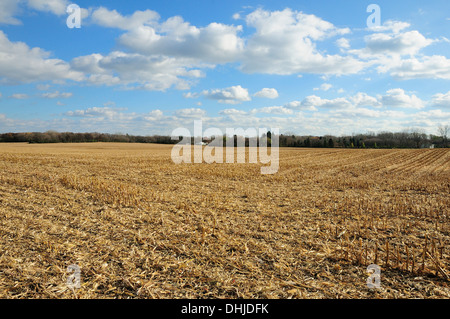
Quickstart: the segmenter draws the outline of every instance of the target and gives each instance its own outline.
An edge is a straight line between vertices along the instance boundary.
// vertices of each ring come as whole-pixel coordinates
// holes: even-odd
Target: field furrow
[[[0,297],[5,298],[376,298],[449,298],[450,254],[450,151],[445,149],[426,150],[280,149],[280,164],[278,174],[262,176],[260,169],[263,164],[234,163],[214,164],[174,164],[171,159],[171,147],[162,145],[92,143],[88,144],[46,145],[4,144],[0,151]],[[367,267],[372,264],[381,266],[381,289],[367,289]],[[69,265],[77,265],[81,272],[81,288],[73,290],[66,285]]]

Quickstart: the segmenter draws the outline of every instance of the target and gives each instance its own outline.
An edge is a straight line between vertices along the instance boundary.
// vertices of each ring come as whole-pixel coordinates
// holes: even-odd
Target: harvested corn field
[[[280,149],[280,171],[273,175],[260,175],[261,164],[174,164],[171,159],[171,146],[135,144],[101,144],[0,145],[0,298],[363,298],[449,298],[450,254],[449,212],[450,199],[450,150],[413,150]],[[373,263],[381,267],[380,288],[369,290],[367,267]],[[74,288],[67,284],[69,265],[79,266],[80,286]]]

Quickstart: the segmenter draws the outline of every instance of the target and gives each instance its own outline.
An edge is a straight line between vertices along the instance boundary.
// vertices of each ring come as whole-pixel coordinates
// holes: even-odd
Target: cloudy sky
[[[283,133],[316,135],[395,131],[416,128],[436,135],[438,124],[450,124],[450,2],[446,0],[412,1],[367,1],[357,0],[335,1],[270,1],[170,0],[166,1],[114,0],[0,0],[0,132],[55,131],[123,133],[149,135],[170,133],[179,126],[193,130],[192,121],[202,119],[204,127],[233,128],[278,128]],[[80,7],[81,28],[69,28],[67,22],[76,22],[66,9],[72,2]],[[377,11],[366,12],[369,4],[378,4],[381,20],[374,19]]]

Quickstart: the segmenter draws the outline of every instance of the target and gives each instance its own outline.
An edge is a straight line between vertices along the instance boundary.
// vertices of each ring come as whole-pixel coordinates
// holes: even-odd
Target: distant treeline
[[[429,135],[417,132],[399,132],[395,133],[389,132],[360,134],[349,136],[340,136],[342,137],[328,136],[314,137],[308,136],[280,135],[280,145],[288,147],[343,148],[430,148],[448,148],[450,145],[446,136]]]
[[[103,142],[137,143],[147,143],[170,144],[175,144],[178,142],[173,140],[168,136],[136,136],[125,134],[92,133],[77,133],[65,132],[63,133],[51,131],[43,133],[39,132],[31,133],[8,133],[0,134],[0,143],[17,143],[21,142],[36,143],[80,143]]]
[[[399,132],[395,133],[389,132],[359,134],[350,136],[344,136],[338,137],[329,135],[323,136],[300,136],[283,134],[279,135],[279,143],[280,147],[335,148],[448,148],[450,145],[448,138],[448,131],[444,132],[442,136],[432,135],[414,131],[408,132]],[[43,133],[8,133],[0,134],[0,143],[16,143],[20,142],[35,143],[79,143],[102,142],[141,143],[175,144],[182,140],[174,140],[169,136],[162,136],[158,135],[150,136],[136,136],[125,134],[89,133],[83,133],[59,132],[50,131]],[[272,133],[269,132],[265,135],[268,139],[268,145],[271,144]],[[245,138],[245,146],[249,145],[249,138]],[[232,138],[223,136],[224,146],[227,139]],[[235,145],[237,145],[238,137],[234,135]],[[191,138],[192,144],[194,143],[194,138]],[[203,141],[209,142],[208,138]]]

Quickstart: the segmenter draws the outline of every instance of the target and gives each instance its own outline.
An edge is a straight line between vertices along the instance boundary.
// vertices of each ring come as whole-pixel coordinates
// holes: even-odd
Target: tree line
[[[6,133],[0,134],[0,143],[24,143],[22,142],[31,143],[83,143],[106,142],[129,143],[146,143],[169,144],[174,144],[178,141],[173,141],[170,136],[162,136],[158,135],[150,136],[137,136],[126,134],[116,133],[118,134],[100,133],[79,133],[47,131],[48,132],[18,133]]]
[[[280,135],[280,146],[291,147],[335,148],[353,148],[362,149],[367,148],[376,149],[381,148],[385,149],[400,148],[448,148],[449,145],[447,136],[429,135],[418,132],[381,132],[379,133],[371,133],[337,137],[328,135],[319,137],[307,136],[284,135]]]
[[[350,136],[334,136],[330,135],[320,136],[300,136],[293,134],[282,134],[278,135],[280,147],[332,148],[357,148],[359,149],[370,148],[450,148],[449,138],[450,126],[439,126],[437,135],[429,135],[417,130],[412,130],[400,132],[386,132],[359,134],[354,134]],[[137,143],[177,144],[181,140],[173,139],[169,136],[156,135],[150,136],[138,136],[126,134],[90,133],[79,133],[47,131],[48,132],[20,133],[6,133],[0,134],[0,143],[18,143],[22,142],[31,143],[80,143],[103,142]],[[267,137],[268,145],[271,145],[272,132],[268,131],[263,137]],[[244,143],[247,147],[250,143],[250,140],[247,136]],[[234,135],[234,145],[238,145],[238,137]],[[226,145],[226,140],[232,137],[223,136],[224,145]],[[193,136],[190,143],[194,144]],[[207,142],[211,139],[204,139]]]

